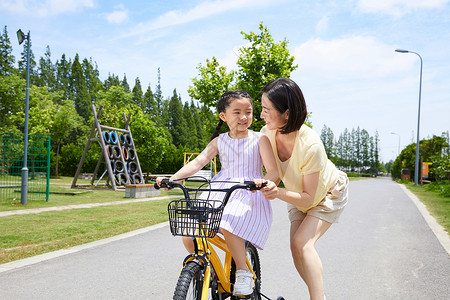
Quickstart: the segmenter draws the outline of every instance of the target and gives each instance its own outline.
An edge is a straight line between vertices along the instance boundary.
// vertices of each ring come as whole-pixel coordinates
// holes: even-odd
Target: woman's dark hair
[[[253,107],[253,102],[250,95],[245,91],[243,90],[230,90],[222,94],[217,104],[217,113],[220,114],[221,112],[225,112],[226,108],[230,105],[231,101],[231,99],[244,98],[248,98]],[[224,122],[220,119],[218,125],[216,126],[216,130],[212,135],[210,139],[211,142],[215,137],[217,137],[218,136],[221,128]]]
[[[262,93],[265,93],[277,111],[281,114],[285,112],[289,109],[288,120],[284,126],[280,128],[280,133],[285,134],[299,130],[303,124],[307,116],[307,109],[305,100],[301,90],[297,84],[292,80],[288,78],[279,78],[270,82],[263,88]]]

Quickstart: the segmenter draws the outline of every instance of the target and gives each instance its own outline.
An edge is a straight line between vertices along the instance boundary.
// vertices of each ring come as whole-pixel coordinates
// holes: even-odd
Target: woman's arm
[[[260,154],[262,158],[264,166],[266,170],[266,174],[264,177],[265,180],[269,180],[274,182],[279,183],[279,178],[278,169],[272,149],[270,142],[267,136],[263,135],[262,134],[259,144]]]
[[[317,172],[307,175],[303,175],[303,191],[304,192],[300,193],[289,191],[283,188],[279,188],[274,184],[269,183],[267,186],[261,189],[265,198],[269,200],[277,198],[293,205],[306,208],[313,205],[319,179],[319,172]]]

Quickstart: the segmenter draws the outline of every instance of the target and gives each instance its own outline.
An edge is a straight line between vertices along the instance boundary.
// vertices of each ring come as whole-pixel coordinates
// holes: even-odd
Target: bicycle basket
[[[208,200],[192,199],[190,200],[182,199],[169,202],[168,208],[169,220],[171,232],[174,236],[181,236],[200,237],[213,238],[218,231],[221,218],[222,217],[223,209],[214,208],[214,201]]]

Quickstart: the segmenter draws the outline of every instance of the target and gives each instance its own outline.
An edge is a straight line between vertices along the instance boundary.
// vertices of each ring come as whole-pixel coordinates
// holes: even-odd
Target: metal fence
[[[21,198],[22,170],[23,166],[24,146],[23,136],[4,133],[0,133],[0,202],[7,203],[20,202]],[[49,200],[50,157],[50,136],[29,135],[27,157],[28,177],[28,193],[27,200]]]

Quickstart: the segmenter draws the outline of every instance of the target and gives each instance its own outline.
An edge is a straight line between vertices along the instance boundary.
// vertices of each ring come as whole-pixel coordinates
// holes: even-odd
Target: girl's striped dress
[[[220,225],[221,228],[252,243],[256,248],[263,249],[268,236],[272,220],[272,210],[270,202],[258,191],[254,193],[243,189],[238,189],[233,192],[224,210]],[[213,188],[220,187],[227,187],[244,180],[251,180],[264,177],[262,171],[263,165],[259,150],[259,142],[260,134],[249,130],[248,137],[240,139],[231,139],[227,133],[220,134],[218,140],[218,149],[221,166],[221,171],[211,181],[228,181],[211,184]],[[223,193],[212,193],[208,199],[216,199],[219,197],[223,197]]]

